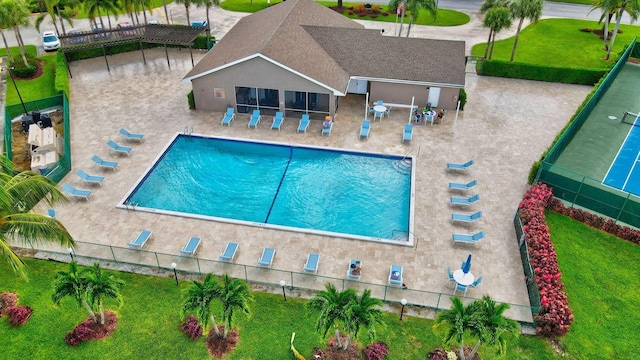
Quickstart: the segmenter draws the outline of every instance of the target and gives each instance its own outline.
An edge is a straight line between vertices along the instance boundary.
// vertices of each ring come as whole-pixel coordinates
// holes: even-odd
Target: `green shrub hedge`
[[[36,74],[37,70],[37,64],[39,60],[31,53],[27,52],[25,55],[27,60],[28,66],[25,66],[22,57],[19,55],[14,57],[13,61],[8,64],[11,69],[11,74],[16,78],[23,79],[27,79],[32,77]]]
[[[63,53],[59,52],[57,53],[54,86],[56,93],[65,93],[68,99],[69,97],[69,80],[66,62],[65,58]]]
[[[608,72],[608,69],[570,68],[545,65],[530,64],[495,60],[485,60],[479,68],[479,74],[487,76],[492,76],[530,80],[586,85],[594,85],[604,75]]]

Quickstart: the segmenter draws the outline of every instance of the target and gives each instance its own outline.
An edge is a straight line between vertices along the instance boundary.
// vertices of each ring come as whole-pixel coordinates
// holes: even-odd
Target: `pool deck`
[[[473,254],[472,272],[484,279],[478,289],[470,289],[466,296],[476,298],[488,293],[497,301],[528,305],[528,298],[512,221],[517,206],[525,190],[528,171],[589,92],[590,87],[486,77],[467,74],[468,104],[454,124],[455,111],[450,111],[440,125],[414,126],[413,142],[402,144],[402,132],[409,115],[406,109],[392,109],[389,117],[373,123],[369,139],[359,139],[358,134],[364,111],[364,96],[349,96],[341,100],[331,136],[321,136],[321,121],[313,121],[307,133],[296,133],[298,119],[286,118],[281,131],[271,130],[271,118],[266,118],[254,129],[247,129],[248,115],[238,115],[229,127],[219,125],[223,114],[188,109],[186,98],[191,86],[179,81],[192,66],[187,51],[169,50],[172,67],[168,69],[163,49],[146,50],[147,66],[138,52],[109,56],[111,73],[107,72],[103,58],[90,59],[71,63],[71,121],[72,171],[62,182],[89,189],[74,173],[79,169],[106,177],[102,187],[91,187],[93,194],[89,201],[74,201],[56,208],[58,217],[77,241],[124,247],[144,228],[154,232],[144,250],[177,255],[192,235],[203,239],[196,257],[216,260],[228,241],[240,243],[235,263],[255,266],[264,246],[276,248],[273,269],[301,272],[308,252],[321,254],[318,275],[343,279],[351,258],[363,260],[362,282],[386,285],[390,264],[404,265],[404,281],[409,289],[449,294],[453,291],[445,273],[446,266],[456,270],[469,253]],[[187,127],[195,133],[395,154],[417,153],[415,192],[415,235],[417,239],[414,247],[397,246],[224,223],[117,209],[116,205],[174,135]],[[448,181],[466,182],[477,178],[478,184],[469,194],[480,193],[480,201],[468,209],[450,207],[449,197],[460,193],[449,191]],[[470,233],[483,230],[487,236],[477,245],[452,245],[451,233]],[[483,211],[479,224],[468,226],[450,223],[452,211],[459,212]],[[106,142],[111,139],[134,147],[129,157],[110,154]],[[90,159],[95,154],[120,163],[117,171],[96,169]],[[472,159],[476,162],[469,171],[457,173],[445,171],[447,162],[465,162]],[[142,143],[128,143],[117,133],[120,127],[145,135]],[[526,311],[514,317],[527,321]],[[204,53],[195,53],[196,62]]]

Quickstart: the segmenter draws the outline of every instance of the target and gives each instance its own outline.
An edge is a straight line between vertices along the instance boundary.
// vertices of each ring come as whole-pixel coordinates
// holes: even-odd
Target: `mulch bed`
[[[355,343],[356,342],[351,341],[347,349],[343,350],[342,348],[337,346],[336,338],[332,336],[329,340],[325,349],[323,350],[318,348],[314,349],[313,355],[310,359],[315,360],[359,360],[361,357],[361,351]],[[343,345],[346,340],[348,336],[341,334],[340,338]]]
[[[100,325],[100,314],[96,313],[95,315],[99,321],[96,323],[89,317],[86,319],[65,336],[65,339],[74,336],[80,340],[79,342],[70,344],[71,345],[77,345],[81,342],[86,341],[98,340],[109,336],[117,327],[118,323],[116,314],[109,311],[105,311],[105,323]],[[77,334],[78,329],[82,329],[82,335]],[[90,330],[88,332],[84,329]]]
[[[229,331],[226,338],[219,336],[215,333],[214,329],[211,329],[208,334],[206,338],[206,345],[210,354],[215,357],[221,359],[235,348],[239,340],[239,337],[237,329],[233,329]],[[218,325],[218,331],[222,334],[224,330],[224,325]]]

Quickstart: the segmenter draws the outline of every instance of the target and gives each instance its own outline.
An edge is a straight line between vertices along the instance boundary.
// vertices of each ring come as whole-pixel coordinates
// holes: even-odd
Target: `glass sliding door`
[[[290,117],[301,117],[302,114],[308,114],[313,118],[322,119],[330,113],[330,105],[329,107],[330,99],[329,94],[298,91],[285,90],[285,116]]]
[[[235,86],[236,100],[237,113],[251,113],[255,109],[257,109],[257,92],[256,88],[243,87]]]
[[[258,107],[261,111],[261,113],[268,115],[275,115],[276,112],[279,111],[279,90],[275,89],[270,89],[258,88]]]

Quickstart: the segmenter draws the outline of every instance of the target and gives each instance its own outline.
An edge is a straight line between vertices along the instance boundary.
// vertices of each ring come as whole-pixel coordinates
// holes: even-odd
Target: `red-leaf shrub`
[[[551,210],[566,216],[570,217],[575,220],[582,222],[589,226],[599,229],[620,238],[631,242],[640,245],[640,231],[632,229],[627,226],[619,225],[612,219],[607,219],[580,209],[571,207],[567,208],[559,199],[553,198],[548,203],[546,207]]]
[[[353,15],[354,14],[353,11],[349,11],[348,14],[349,15]]]
[[[367,346],[363,351],[365,360],[381,360],[385,358],[388,354],[388,349],[387,344],[381,341],[377,341]]]
[[[383,11],[382,16],[386,16],[385,17],[389,15],[389,13],[385,12],[384,13]]]
[[[202,336],[203,332],[202,326],[198,323],[198,319],[191,315],[189,315],[186,322],[180,325],[181,331],[193,340],[195,340]]]
[[[573,321],[573,315],[568,303],[566,294],[563,290],[564,284],[560,281],[561,273],[558,267],[556,252],[551,239],[544,215],[544,209],[553,197],[552,191],[546,185],[539,183],[529,189],[525,194],[519,206],[520,217],[522,221],[529,252],[530,263],[535,275],[535,280],[540,294],[541,304],[539,313],[535,318],[537,331],[542,335],[559,337],[565,335]]]
[[[31,308],[27,306],[19,306],[15,307],[8,308],[9,321],[10,325],[15,326],[19,326],[25,323],[29,319],[33,312]]]
[[[77,326],[71,331],[65,335],[65,342],[71,346],[75,346],[81,343],[81,342],[89,340],[95,337],[95,331],[84,322]]]
[[[87,341],[101,339],[109,335],[117,328],[117,318],[115,314],[109,311],[105,311],[105,324],[96,323],[90,318],[88,318],[78,325],[71,331],[64,336],[64,341],[71,346],[75,346],[84,341]],[[95,315],[99,317],[100,313]]]
[[[17,294],[10,292],[3,292],[5,293],[0,293],[0,317],[1,317],[8,313],[9,309],[16,306],[18,299]]]
[[[371,19],[376,18],[377,18],[378,15],[377,14],[373,14],[369,16],[371,17],[369,18],[373,18]]]
[[[358,17],[363,17],[367,16],[367,13],[365,12],[360,12],[362,13],[358,13]]]

